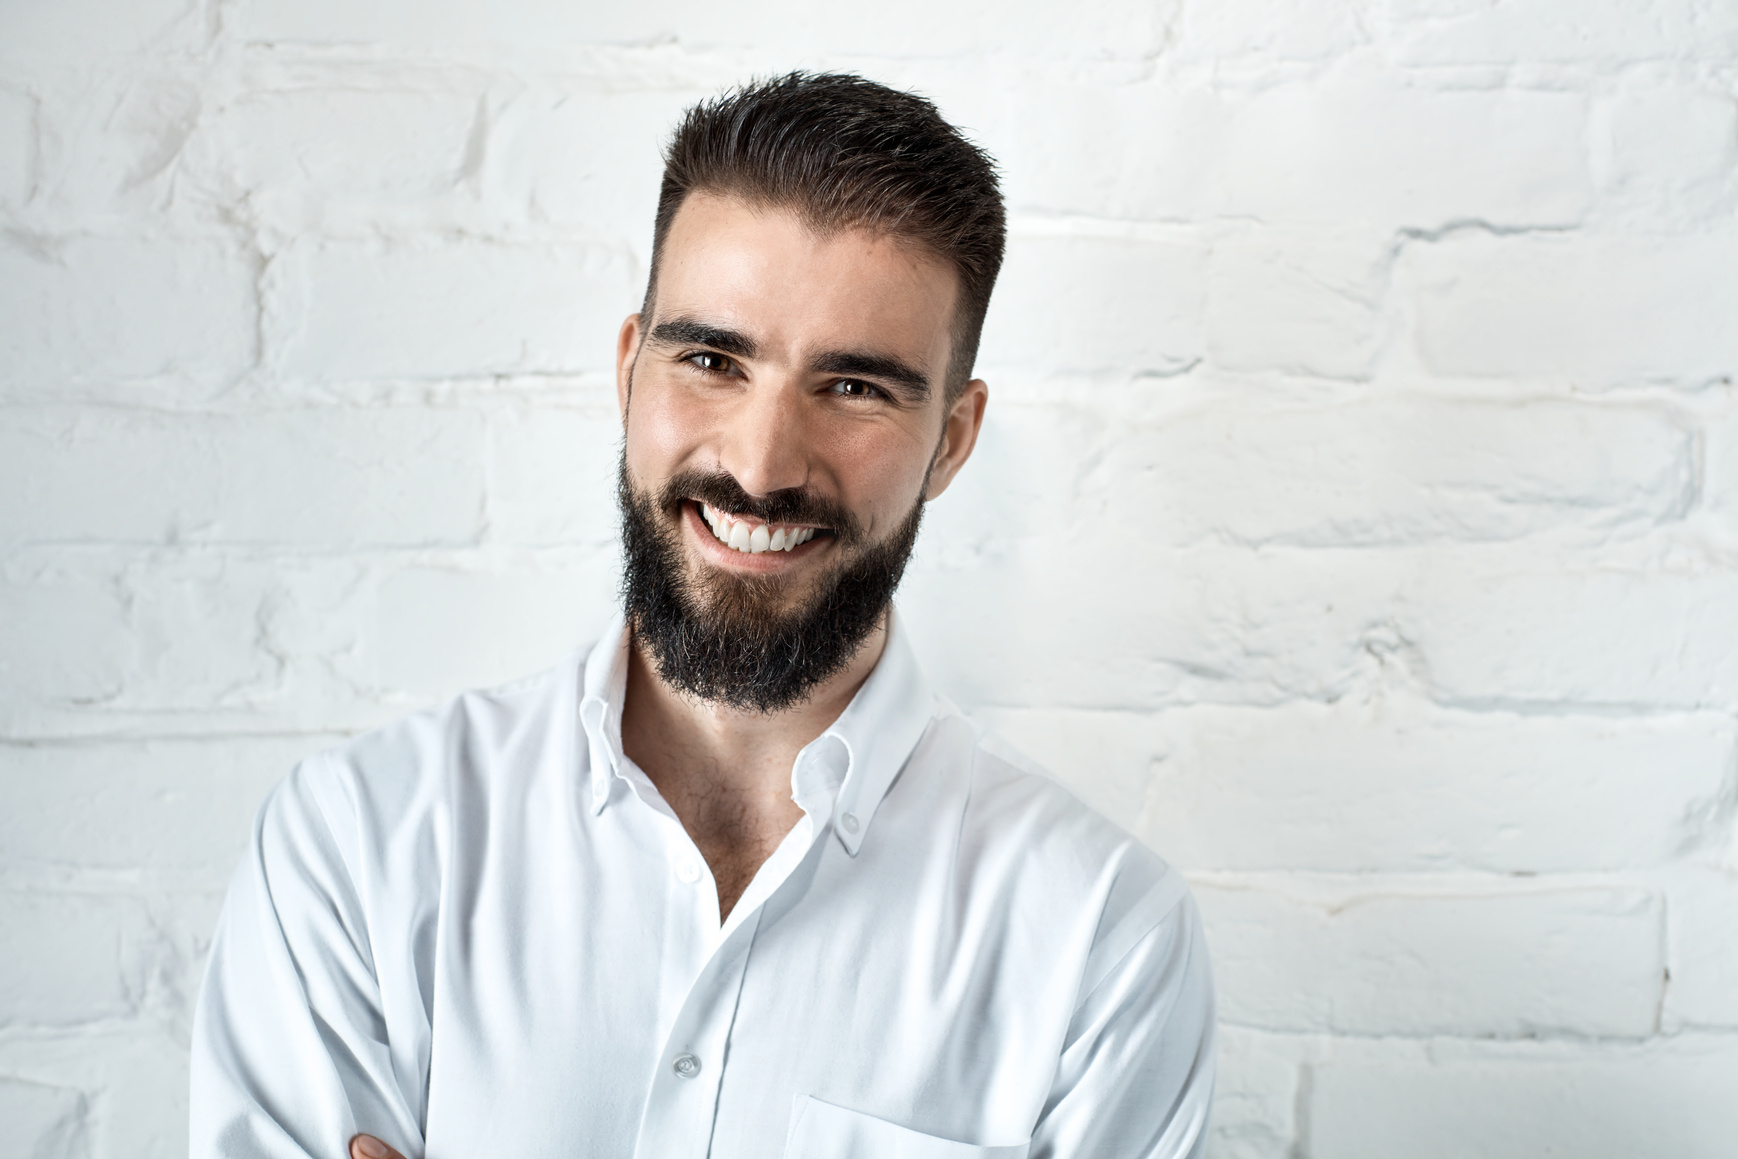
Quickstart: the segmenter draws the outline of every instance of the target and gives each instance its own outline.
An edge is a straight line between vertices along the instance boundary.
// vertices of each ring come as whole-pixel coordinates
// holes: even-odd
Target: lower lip
[[[820,534],[791,550],[769,550],[759,553],[740,552],[719,540],[712,532],[701,515],[699,505],[693,502],[683,502],[684,518],[701,545],[701,550],[717,562],[741,571],[760,573],[773,573],[793,566],[826,546],[831,540],[830,536]]]

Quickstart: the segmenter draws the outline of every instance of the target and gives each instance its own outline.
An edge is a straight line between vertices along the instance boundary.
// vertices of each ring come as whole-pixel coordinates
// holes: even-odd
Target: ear
[[[630,314],[624,321],[618,335],[616,371],[618,398],[618,405],[624,426],[626,422],[631,386],[632,370],[639,351],[641,339],[641,314]]]
[[[940,496],[972,453],[983,421],[988,399],[988,386],[982,379],[972,379],[950,407],[944,421],[943,432],[931,470],[925,500],[932,500]]]

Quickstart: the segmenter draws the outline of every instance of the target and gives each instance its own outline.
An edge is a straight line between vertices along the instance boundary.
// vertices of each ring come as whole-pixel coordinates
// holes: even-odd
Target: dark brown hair
[[[954,266],[960,281],[946,391],[950,401],[971,375],[987,305],[1004,255],[1005,216],[993,160],[948,123],[929,100],[849,74],[798,71],[729,91],[689,108],[668,146],[656,221],[645,312],[650,316],[662,247],[679,208],[690,191],[703,190],[794,212],[820,234],[863,227],[915,243]]]

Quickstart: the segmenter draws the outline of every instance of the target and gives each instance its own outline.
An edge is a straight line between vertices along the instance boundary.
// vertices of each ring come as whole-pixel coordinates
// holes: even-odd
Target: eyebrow
[[[932,390],[930,379],[926,374],[893,357],[865,352],[836,351],[822,354],[815,360],[814,369],[826,373],[880,379],[899,386],[917,403],[927,400]]]
[[[756,353],[756,344],[747,336],[740,332],[702,322],[688,317],[677,317],[660,323],[653,328],[649,337],[653,343],[661,345],[695,345],[711,347],[723,353],[751,359]]]

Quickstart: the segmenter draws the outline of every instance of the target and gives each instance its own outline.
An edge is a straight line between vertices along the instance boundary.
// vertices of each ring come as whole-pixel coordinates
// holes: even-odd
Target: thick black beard
[[[622,594],[630,631],[652,660],[661,679],[674,690],[712,704],[765,714],[786,710],[807,700],[821,683],[845,669],[884,618],[916,541],[924,506],[921,496],[899,528],[884,541],[864,544],[864,532],[848,509],[800,490],[780,491],[757,502],[730,475],[684,472],[671,479],[657,498],[634,487],[623,455],[618,484],[625,561]],[[815,581],[811,595],[795,603],[783,578],[734,575],[714,568],[690,578],[678,529],[684,503],[698,499],[728,513],[753,515],[765,521],[822,524],[834,537],[838,561]]]

